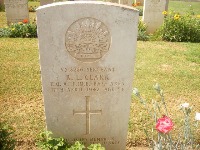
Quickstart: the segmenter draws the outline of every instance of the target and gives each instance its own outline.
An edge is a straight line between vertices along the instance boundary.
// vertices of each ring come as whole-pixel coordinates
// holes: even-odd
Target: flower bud
[[[158,91],[156,92],[160,92],[161,90],[160,86],[157,82],[155,86],[154,84],[154,89]]]

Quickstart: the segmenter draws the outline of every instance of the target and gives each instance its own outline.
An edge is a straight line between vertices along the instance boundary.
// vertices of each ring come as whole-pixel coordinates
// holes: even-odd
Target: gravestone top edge
[[[124,9],[131,10],[138,12],[139,12],[139,10],[135,8],[125,5],[114,3],[109,2],[93,1],[68,1],[66,2],[58,2],[45,5],[41,6],[39,6],[36,10],[36,11],[40,11],[39,10],[51,7],[65,5],[79,5],[77,4],[83,5],[81,4],[90,5],[102,5],[111,6],[120,7]]]

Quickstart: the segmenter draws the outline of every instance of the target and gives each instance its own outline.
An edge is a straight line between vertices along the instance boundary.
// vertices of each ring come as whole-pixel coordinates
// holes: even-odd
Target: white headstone
[[[81,141],[87,145],[94,143],[101,143],[108,150],[125,150],[126,140],[127,134],[133,77],[134,62],[137,37],[137,31],[139,12],[130,7],[112,3],[98,2],[61,2],[40,7],[37,11],[37,19],[39,42],[43,92],[45,107],[47,129],[53,132],[54,136],[59,137],[63,137],[71,143],[77,140]]]
[[[29,20],[29,15],[28,4],[28,0],[5,0],[5,7],[7,22],[8,24],[13,23],[22,22],[24,19]]]
[[[163,23],[164,19],[164,15],[161,13],[166,10],[165,9],[167,3],[165,2],[168,0],[145,0],[144,5],[143,13],[143,17],[142,19],[145,24],[146,22],[147,28],[147,33],[154,33]]]
[[[53,3],[55,1],[51,0],[40,0],[40,6],[41,6]]]

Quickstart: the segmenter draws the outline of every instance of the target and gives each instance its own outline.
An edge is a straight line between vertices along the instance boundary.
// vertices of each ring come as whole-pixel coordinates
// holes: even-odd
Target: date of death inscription
[[[115,73],[115,68],[110,68],[106,67],[104,68],[100,67],[94,68],[89,67],[87,68],[61,68],[61,70],[63,74],[63,78],[64,79],[60,80],[51,81],[49,84],[51,91],[56,93],[59,92],[68,92],[66,93],[75,92],[122,92],[124,91],[124,87],[125,85],[123,81],[118,79],[113,78],[113,74]]]

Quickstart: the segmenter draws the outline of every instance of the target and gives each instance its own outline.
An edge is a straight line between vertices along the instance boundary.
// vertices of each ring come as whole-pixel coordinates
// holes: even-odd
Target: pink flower
[[[165,134],[169,132],[173,127],[173,124],[170,118],[166,116],[162,116],[164,117],[158,119],[156,125],[156,127],[157,131],[158,131]]]

